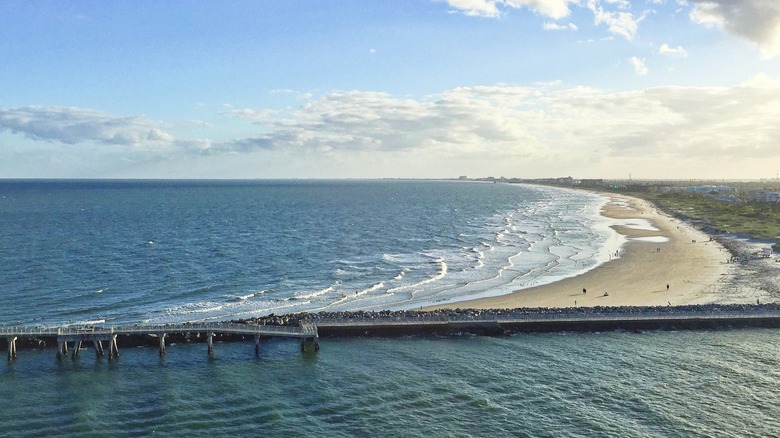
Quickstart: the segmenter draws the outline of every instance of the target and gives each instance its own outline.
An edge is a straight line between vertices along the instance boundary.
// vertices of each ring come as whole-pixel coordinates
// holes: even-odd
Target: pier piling
[[[76,359],[77,358],[81,348],[82,342],[83,341],[79,340],[74,342],[74,349],[71,356],[72,359]]]
[[[7,336],[8,350],[8,360],[11,361],[16,358],[17,354],[16,347],[16,343],[17,337],[15,336],[9,336],[8,338]]]
[[[254,338],[255,342],[255,354],[258,355],[260,354],[260,336],[259,334],[255,334]]]
[[[159,355],[164,357],[165,353],[165,339],[166,333],[160,333],[158,334],[159,342]]]
[[[68,348],[67,341],[58,339],[58,344],[57,359],[61,359],[68,354]]]
[[[118,348],[117,343],[117,334],[111,334],[109,338],[109,359],[115,358],[119,356]]]
[[[211,331],[210,330],[207,334],[208,354],[211,355],[213,354],[213,334],[215,334]]]
[[[305,353],[308,352],[318,352],[320,347],[319,343],[319,339],[318,335],[313,337],[306,337],[301,340],[301,351]]]
[[[103,357],[104,353],[102,345],[102,342],[99,340],[94,340],[93,342],[96,354],[96,357],[101,358],[99,357]]]

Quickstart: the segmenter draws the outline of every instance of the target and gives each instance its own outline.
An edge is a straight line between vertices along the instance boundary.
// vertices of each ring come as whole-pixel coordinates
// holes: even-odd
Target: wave
[[[385,282],[380,282],[369,287],[361,290],[355,291],[354,295],[342,294],[341,298],[334,302],[330,303],[323,307],[323,310],[330,308],[334,306],[341,305],[347,302],[356,300],[356,297],[364,296],[381,289],[385,287]]]
[[[230,298],[234,301],[245,301],[256,296],[262,295],[269,291],[267,290],[262,290],[254,292],[245,295],[241,295],[233,296]]]
[[[298,307],[305,307],[313,303],[311,301],[295,301],[277,300],[272,303],[289,302],[289,304],[277,305],[266,307],[261,307],[232,311],[230,314],[231,317],[258,316],[266,314],[276,313],[280,310]],[[272,302],[266,302],[267,304]]]
[[[326,288],[319,290],[306,294],[300,295],[296,295],[287,299],[293,300],[297,300],[314,298],[322,296],[334,291],[341,282],[337,282],[332,285]]]
[[[384,282],[380,282],[360,291],[356,291],[355,294],[357,296],[365,295],[380,289],[384,288],[385,286]]]
[[[226,304],[212,301],[206,301],[208,302],[191,303],[162,310],[162,315],[156,318],[151,318],[149,321],[161,320],[166,321],[172,318],[176,319],[180,319],[185,316],[195,315],[209,313],[224,309]],[[188,316],[187,320],[191,320]]]
[[[436,258],[429,263],[438,265],[439,268],[437,273],[416,283],[400,286],[386,291],[390,294],[394,294],[400,291],[408,290],[412,289],[416,289],[427,284],[443,279],[447,274],[448,270],[448,266],[443,258]]]
[[[399,274],[394,277],[393,276],[393,280],[400,280],[404,278],[407,272],[409,272],[409,268],[405,268],[401,270]]]

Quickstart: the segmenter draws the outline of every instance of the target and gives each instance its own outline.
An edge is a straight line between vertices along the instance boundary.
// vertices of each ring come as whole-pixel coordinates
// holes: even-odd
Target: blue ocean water
[[[444,437],[763,437],[780,436],[780,366],[780,337],[776,330],[722,330],[724,331],[562,334],[525,334],[512,337],[477,337],[370,339],[323,339],[319,353],[302,355],[294,341],[271,341],[262,345],[261,355],[255,358],[253,342],[217,344],[211,358],[203,344],[172,345],[162,359],[153,348],[120,349],[120,359],[109,362],[85,351],[75,360],[56,361],[53,350],[21,350],[16,362],[0,365],[0,398],[6,402],[0,413],[0,436],[28,437],[53,436],[212,436]]]
[[[575,274],[603,262],[617,236],[597,213],[604,199],[593,194],[542,187],[451,181],[0,181],[1,276],[0,297],[5,303],[0,324],[130,323],[172,321],[217,320],[301,311],[410,308],[437,302],[500,294]]]
[[[173,320],[227,319],[257,314],[302,310],[397,307],[504,291],[572,274],[601,262],[615,238],[597,212],[602,198],[584,193],[515,185],[420,181],[284,181],[266,182],[114,181],[0,181],[0,324],[48,325],[91,321],[110,324]],[[121,357],[111,362],[86,349],[75,359],[56,360],[54,349],[20,350],[17,360],[0,364],[0,436],[377,436],[400,437],[416,436],[751,437],[780,436],[780,337],[776,330],[721,330],[717,331],[566,334],[527,334],[503,337],[435,337],[322,339],[319,353],[302,354],[294,340],[265,340],[257,357],[252,343],[219,343],[210,357],[204,344],[169,345],[163,358],[152,348],[120,348]]]

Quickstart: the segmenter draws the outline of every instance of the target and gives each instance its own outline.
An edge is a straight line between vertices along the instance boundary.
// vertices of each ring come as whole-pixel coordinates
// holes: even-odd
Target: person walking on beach
[[[667,292],[669,290],[670,286],[668,283],[666,286]]]

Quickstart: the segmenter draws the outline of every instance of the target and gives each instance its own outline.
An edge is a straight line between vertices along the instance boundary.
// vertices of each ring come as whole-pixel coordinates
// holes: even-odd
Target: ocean
[[[541,187],[456,181],[0,181],[0,227],[3,231],[0,297],[6,303],[0,324],[44,325],[149,323],[218,320],[307,311],[406,309],[434,303],[501,294],[571,276],[603,263],[622,241],[598,212],[606,198],[590,193]]]
[[[216,344],[214,356],[207,356],[205,344],[168,345],[166,357],[160,358],[155,348],[121,348],[118,360],[98,359],[87,349],[75,360],[56,361],[54,350],[20,350],[16,362],[0,365],[0,397],[6,402],[0,413],[0,436],[19,437],[66,436],[124,437],[151,436],[195,437],[199,436],[458,437],[780,437],[780,369],[779,365],[780,337],[775,329],[743,329],[739,330],[626,333],[526,334],[507,337],[434,337],[322,339],[320,352],[301,354],[295,340],[273,340],[262,344],[260,356],[255,357],[253,342]]]
[[[500,293],[573,275],[601,263],[622,243],[598,214],[603,197],[583,192],[519,185],[445,181],[4,181],[0,183],[0,273],[1,325],[121,324],[232,319],[284,312],[418,307],[425,304]],[[322,339],[320,352],[302,354],[294,340],[275,339],[264,342],[257,357],[252,343],[219,343],[210,357],[204,344],[169,345],[164,358],[153,348],[120,348],[121,357],[111,362],[85,349],[77,359],[56,360],[54,349],[20,350],[17,360],[0,365],[0,398],[7,402],[0,412],[0,436],[456,436],[619,436],[780,436],[780,337],[775,329],[725,329],[711,331],[673,331],[524,334],[500,337],[477,336]]]

